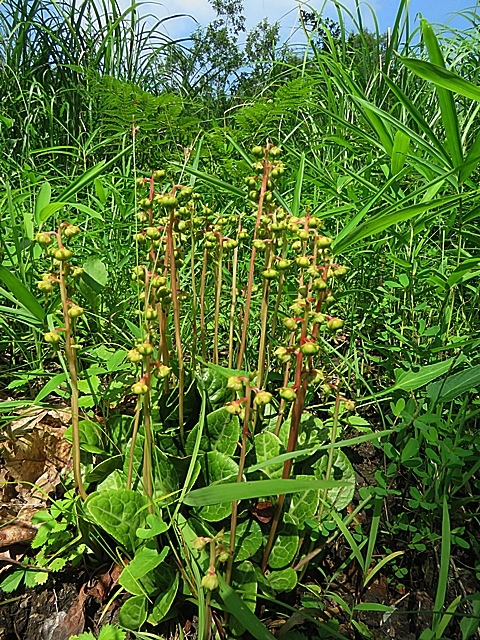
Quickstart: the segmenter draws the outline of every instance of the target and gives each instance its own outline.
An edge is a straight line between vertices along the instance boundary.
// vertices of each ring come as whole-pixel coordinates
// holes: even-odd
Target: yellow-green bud
[[[319,236],[317,239],[317,247],[323,249],[329,248],[333,241],[334,240],[330,237],[324,236]]]
[[[46,294],[51,293],[53,290],[53,285],[48,281],[43,280],[36,283],[39,290]]]
[[[137,349],[132,349],[127,352],[127,356],[126,356],[129,361],[133,363],[137,363],[143,360],[143,356],[141,355]]]
[[[80,233],[80,229],[78,226],[74,225],[69,225],[65,227],[64,226],[63,232],[65,236],[65,237],[69,239],[74,237]]]
[[[154,372],[155,372],[156,377],[163,379],[169,376],[171,372],[171,367],[161,364],[156,367]]]
[[[280,390],[279,394],[281,398],[288,402],[293,402],[296,398],[296,393],[294,389],[290,387],[282,387]]]
[[[73,318],[77,318],[83,315],[85,310],[81,307],[77,305],[73,305],[68,309],[68,313],[69,317]]]
[[[217,576],[215,571],[209,571],[202,579],[201,586],[208,590],[212,591],[216,589],[219,584],[219,580]]]
[[[264,406],[270,403],[272,399],[272,394],[266,391],[259,391],[255,396],[254,401],[257,406]]]
[[[338,318],[331,318],[327,323],[327,327],[330,331],[334,331],[338,330],[342,328],[344,324],[344,321]]]
[[[139,344],[137,347],[138,352],[143,356],[149,356],[153,354],[153,347],[150,343],[146,342],[145,343]]]
[[[147,393],[148,391],[148,385],[143,382],[137,382],[132,385],[131,390],[133,394],[138,395],[143,395]]]
[[[60,341],[60,337],[59,333],[52,331],[44,334],[44,340],[48,343],[52,344],[53,345],[57,345]]]
[[[305,355],[309,356],[317,354],[320,349],[319,345],[314,342],[313,342],[308,341],[301,345],[300,350],[303,355]]]
[[[60,248],[55,250],[53,257],[57,260],[61,262],[70,260],[73,256],[73,252],[66,248]]]
[[[230,376],[228,379],[227,384],[227,388],[233,389],[235,391],[242,391],[243,389],[243,383],[241,379],[237,376]]]
[[[45,232],[38,232],[36,235],[36,241],[44,248],[45,248],[52,244],[53,240],[51,235]]]

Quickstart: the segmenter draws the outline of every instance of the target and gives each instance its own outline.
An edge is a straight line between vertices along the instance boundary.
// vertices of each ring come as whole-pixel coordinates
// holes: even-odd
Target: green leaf
[[[51,187],[48,181],[45,181],[41,187],[37,196],[35,204],[35,221],[37,225],[42,221],[41,214],[43,209],[50,203],[51,197]]]
[[[45,313],[44,310],[37,300],[21,281],[4,266],[0,264],[0,278],[14,296],[19,305],[28,310],[34,317],[43,322],[45,317]]]
[[[409,151],[410,143],[410,137],[402,131],[398,130],[395,135],[391,161],[391,171],[392,175],[397,175],[403,167]]]
[[[274,458],[284,452],[284,448],[280,439],[273,433],[269,431],[262,431],[254,437],[254,444],[257,464],[261,464]],[[284,465],[281,463],[274,464],[262,467],[262,471],[270,478],[281,477]]]
[[[203,383],[206,395],[210,404],[213,409],[218,409],[223,407],[229,401],[233,399],[234,395],[233,390],[227,387],[228,377],[216,371],[211,366],[200,369],[199,376]]]
[[[275,592],[283,592],[292,591],[295,587],[297,583],[297,573],[291,568],[289,567],[279,571],[271,571],[266,578],[268,586]]]
[[[385,230],[394,225],[411,219],[434,208],[438,208],[436,213],[439,214],[445,211],[451,210],[451,205],[462,198],[462,194],[457,194],[428,202],[413,205],[406,207],[399,207],[398,204],[388,208],[383,212],[375,215],[365,222],[358,226],[334,245],[334,250],[336,254],[342,253],[353,244],[365,238],[369,238]]]
[[[97,640],[125,640],[126,636],[126,632],[123,631],[111,625],[105,625],[101,630]]]
[[[141,583],[141,579],[154,569],[165,560],[169,550],[166,546],[160,554],[156,549],[146,547],[142,547],[135,555],[133,559],[129,564],[125,566],[118,580],[119,584],[125,588],[130,593],[134,595],[145,595],[145,590]]]
[[[133,490],[122,489],[98,492],[90,495],[84,503],[85,510],[92,520],[101,527],[129,551],[134,550],[136,537],[136,530],[144,526],[146,519],[146,511],[147,501],[146,497]]]
[[[224,485],[214,485],[194,490],[188,493],[184,501],[185,505],[201,507],[200,506],[220,504],[219,503],[227,501],[236,501],[244,499],[251,499],[271,495],[279,495],[314,489],[328,489],[342,487],[345,483],[333,481],[282,479],[246,482]]]
[[[413,58],[399,57],[403,64],[417,75],[427,81],[431,81],[438,86],[476,101],[480,101],[480,87],[472,83],[442,66]]]
[[[251,611],[242,599],[225,581],[221,575],[218,575],[219,581],[219,594],[223,601],[228,612],[236,618],[247,631],[257,640],[275,640],[275,638]]]
[[[475,633],[480,627],[480,593],[477,592],[472,595],[468,596],[468,600],[472,603],[472,613],[474,617],[462,617],[460,622],[460,626],[462,634],[462,640],[469,640]]]
[[[449,377],[444,380],[438,381],[428,386],[427,391],[427,395],[436,402],[448,402],[468,391],[472,390],[480,384],[480,365],[478,365],[459,372]]]
[[[340,488],[329,489],[327,492],[327,501],[334,506],[337,510],[341,510],[345,508],[352,502],[355,490],[356,480],[356,475],[352,465],[344,452],[339,449],[333,452],[333,464],[331,473],[331,477],[336,480],[341,480],[344,486]],[[324,455],[314,466],[314,470],[315,476],[319,479],[325,478],[328,462],[328,455]]]
[[[187,165],[185,166],[175,162],[170,163],[193,175],[216,189],[219,189],[237,197],[245,198],[245,192],[239,188],[230,183],[225,182],[216,177]]]
[[[146,522],[150,528],[139,528],[136,533],[137,537],[141,539],[147,539],[158,536],[168,530],[169,526],[159,515],[153,514],[148,514],[146,518]]]
[[[256,607],[258,583],[254,566],[249,562],[246,561],[234,567],[232,574],[232,586],[241,598],[243,602],[250,611],[254,613]],[[234,617],[231,622],[230,628],[231,634],[235,637],[241,637],[245,631],[243,624]]]
[[[228,456],[233,456],[238,443],[240,432],[240,426],[238,417],[231,415],[225,408],[221,408],[208,414],[204,426],[199,449],[200,453],[206,453],[210,451],[217,451]],[[187,438],[185,450],[188,455],[192,455],[196,441],[199,425],[197,424],[191,431]]]
[[[448,372],[458,358],[453,357],[443,361],[441,361],[431,365],[427,365],[423,367],[417,367],[407,370],[397,369],[395,373],[396,383],[389,391],[400,389],[406,391],[412,391],[424,386]]]
[[[88,257],[83,266],[83,270],[82,279],[95,293],[100,294],[107,283],[108,279],[108,272],[106,266],[100,259],[93,257]]]
[[[51,393],[58,389],[61,384],[66,381],[67,377],[66,373],[60,373],[52,377],[43,387],[37,395],[34,401],[36,403],[40,402]]]
[[[218,483],[209,488],[214,488],[216,495],[221,495],[221,490],[225,488],[225,485],[218,484],[223,481],[231,483],[236,483],[238,472],[238,465],[229,457],[217,451],[211,451],[204,456],[203,464],[204,472],[208,482],[213,483]],[[185,503],[194,506],[203,506],[199,513],[200,517],[208,521],[219,521],[228,516],[232,510],[231,499],[221,499],[207,504],[210,506],[204,506],[199,504],[195,505],[188,501],[189,496],[196,491],[186,495]]]
[[[0,584],[0,589],[6,593],[10,593],[16,590],[22,581],[25,574],[25,570],[21,569],[15,569],[12,573],[5,578]]]
[[[305,164],[305,153],[306,152],[302,151],[298,164],[297,169],[297,174],[295,188],[293,196],[292,207],[291,206],[292,215],[298,217],[300,209],[301,201],[302,184],[303,184]]]
[[[411,437],[407,442],[402,451],[401,456],[401,462],[403,463],[408,461],[412,458],[416,456],[419,450],[420,445],[417,439]]]
[[[147,598],[143,596],[133,596],[126,601],[122,606],[119,613],[119,623],[128,630],[138,630],[143,625],[147,618]]]
[[[107,162],[103,160],[80,176],[75,180],[59,195],[58,200],[61,201],[68,201],[78,192],[91,183],[111,166],[117,166],[118,161],[123,157],[131,152],[133,145],[129,145]]]
[[[276,539],[271,551],[268,562],[270,567],[274,569],[279,569],[285,567],[291,562],[297,553],[299,541],[298,528],[293,522],[287,521],[288,515],[285,513],[283,522],[278,526]]]
[[[299,528],[303,528],[305,522],[316,514],[319,503],[319,492],[315,490],[291,494],[288,514]],[[301,475],[297,475],[296,478],[311,478],[311,476]]]
[[[239,562],[250,559],[259,550],[262,545],[263,540],[263,536],[261,528],[259,524],[256,520],[250,518],[239,523],[236,530],[235,551],[235,561]],[[230,543],[230,532],[226,532],[224,539],[225,539],[225,545],[228,547]]]
[[[455,167],[459,167],[463,162],[463,156],[461,138],[454,97],[449,89],[437,85],[437,93],[445,132],[449,151]],[[427,48],[430,59],[432,63],[440,68],[445,69],[445,62],[438,42],[434,32],[430,24],[423,18],[421,22],[422,35]]]
[[[151,612],[148,618],[148,623],[155,625],[159,623],[168,614],[175,599],[179,585],[179,577],[178,573],[175,573],[169,585],[156,599]]]

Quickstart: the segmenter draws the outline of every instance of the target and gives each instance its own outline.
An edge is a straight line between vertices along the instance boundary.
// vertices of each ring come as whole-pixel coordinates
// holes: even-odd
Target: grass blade
[[[238,501],[244,499],[252,499],[267,495],[280,495],[290,493],[301,492],[311,490],[318,490],[344,487],[346,483],[338,481],[315,480],[301,479],[281,479],[277,480],[271,480],[246,482],[231,484],[217,484],[191,491],[184,500],[184,504],[197,507],[219,504],[225,502],[229,502]]]

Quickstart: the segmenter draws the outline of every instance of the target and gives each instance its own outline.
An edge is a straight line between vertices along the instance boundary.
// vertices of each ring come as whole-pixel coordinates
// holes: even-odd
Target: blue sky
[[[266,16],[270,22],[281,21],[282,39],[287,39],[298,24],[297,20],[299,4],[298,0],[244,0],[244,7],[248,28],[252,27]],[[418,25],[418,14],[421,14],[431,22],[444,24],[448,22],[451,26],[461,29],[467,26],[466,20],[453,16],[457,12],[477,6],[477,13],[480,13],[480,0],[410,0],[410,15],[413,22]],[[156,16],[163,17],[175,14],[191,14],[200,24],[205,25],[215,17],[208,0],[164,0],[158,5],[147,5]],[[382,32],[386,31],[388,27],[393,25],[398,5],[397,0],[372,0],[362,3],[362,11],[365,27],[372,29],[374,24],[370,7],[375,11]],[[194,19],[185,17],[167,21],[165,28],[171,37],[185,37],[195,26]],[[310,0],[309,5],[326,16],[335,18],[336,12],[331,0]],[[343,0],[342,4],[352,10],[355,6],[355,0]]]

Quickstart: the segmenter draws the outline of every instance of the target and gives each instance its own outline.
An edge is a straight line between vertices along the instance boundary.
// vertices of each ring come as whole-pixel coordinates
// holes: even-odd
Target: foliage
[[[462,32],[436,33],[426,21],[410,33],[403,0],[390,36],[365,31],[360,13],[349,14],[357,28],[348,33],[340,5],[336,21],[303,12],[306,51],[278,48],[278,27],[264,22],[247,35],[244,49],[238,45],[244,26],[240,2],[212,2],[217,19],[186,42],[173,42],[137,18],[135,7],[8,2],[0,12],[2,100],[0,142],[3,151],[1,245],[1,380],[9,396],[43,404],[71,399],[73,423],[66,437],[72,441],[77,494],[69,477],[47,513],[37,514],[39,529],[29,560],[6,577],[0,585],[5,592],[36,584],[90,553],[122,563],[120,586],[130,596],[121,607],[121,629],[162,632],[166,620],[194,610],[202,638],[223,618],[236,636],[273,637],[256,614],[265,606],[288,617],[292,590],[301,604],[306,637],[342,637],[337,624],[319,622],[318,608],[333,599],[359,635],[369,636],[361,611],[394,614],[392,606],[361,600],[375,579],[385,576],[400,590],[414,586],[413,566],[435,558],[434,613],[421,638],[442,638],[448,624],[468,639],[476,632],[478,593],[466,599],[453,592],[452,557],[480,572],[478,537],[478,305],[478,164],[480,160],[476,15]],[[334,542],[343,543],[345,566],[357,567],[359,599],[348,603],[336,590],[337,569],[324,562]],[[357,489],[353,453],[370,442],[376,483]]]

